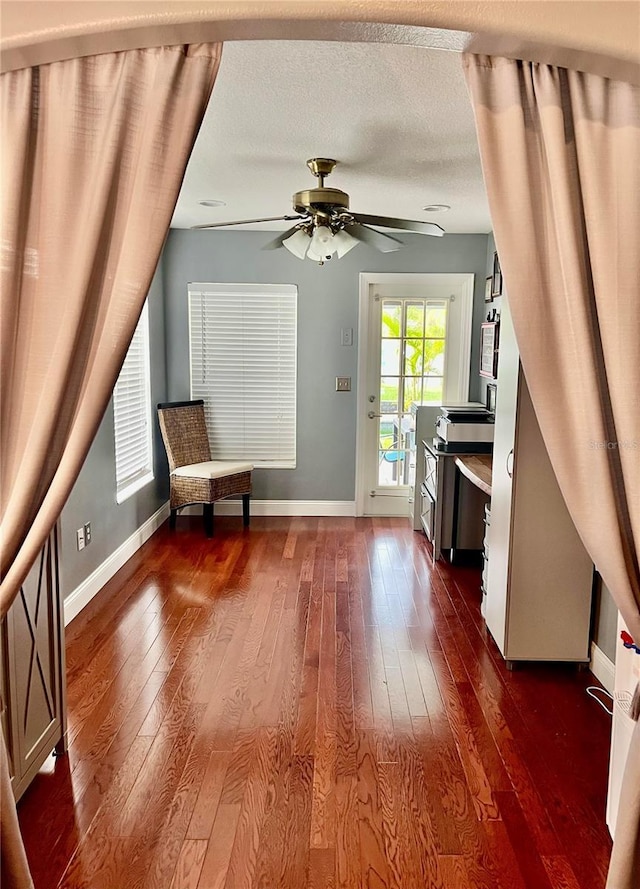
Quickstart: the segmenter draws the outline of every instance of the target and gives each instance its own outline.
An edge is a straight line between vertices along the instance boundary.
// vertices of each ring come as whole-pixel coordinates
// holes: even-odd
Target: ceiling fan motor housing
[[[303,214],[315,210],[319,210],[329,212],[340,210],[344,210],[349,208],[349,196],[344,192],[338,189],[323,187],[300,191],[294,194],[292,200],[295,211]]]

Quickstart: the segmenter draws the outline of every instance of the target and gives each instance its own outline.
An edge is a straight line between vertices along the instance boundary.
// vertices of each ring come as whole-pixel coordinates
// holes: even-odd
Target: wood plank
[[[197,889],[224,889],[237,829],[241,807],[239,803],[230,805],[221,805],[218,809],[212,832],[212,839],[209,843],[202,867]]]
[[[187,839],[182,845],[175,873],[169,889],[197,889],[207,850],[208,844],[206,840],[199,840]]]
[[[190,821],[187,836],[190,840],[208,840],[211,834],[217,813],[218,806],[231,756],[230,752],[226,751],[213,750],[210,755],[209,762],[199,788],[197,800]]]
[[[358,815],[360,842],[360,867],[363,885],[374,887],[387,887],[391,885],[390,867],[387,857],[383,823],[380,780],[374,749],[374,744],[371,734],[360,735],[357,754],[358,774]]]

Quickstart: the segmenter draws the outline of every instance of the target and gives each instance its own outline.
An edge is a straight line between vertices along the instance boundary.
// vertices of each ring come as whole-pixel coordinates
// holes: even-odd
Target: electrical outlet
[[[91,523],[87,522],[84,526],[84,530],[85,544],[88,546],[91,542],[92,536],[91,527]]]
[[[77,548],[79,552],[85,548],[85,538],[84,527],[77,530]]]
[[[336,392],[347,392],[351,391],[351,377],[336,377]]]

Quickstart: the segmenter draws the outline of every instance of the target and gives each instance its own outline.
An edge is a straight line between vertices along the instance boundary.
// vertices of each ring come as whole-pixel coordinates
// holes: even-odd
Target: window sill
[[[142,476],[136,479],[124,487],[120,490],[116,492],[116,500],[117,504],[121,504],[155,479],[152,471],[149,471]]]

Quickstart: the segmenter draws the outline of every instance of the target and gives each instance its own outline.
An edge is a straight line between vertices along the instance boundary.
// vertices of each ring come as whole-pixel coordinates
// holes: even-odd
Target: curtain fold
[[[107,404],[130,341],[162,249],[191,149],[207,106],[220,61],[220,43],[135,50],[78,59],[2,74],[0,85],[3,140],[2,165],[2,287],[0,307],[0,529],[1,557],[0,616],[5,615],[61,510],[82,465]],[[2,886],[26,887],[32,884],[24,865],[4,754],[2,758]]]
[[[541,429],[562,493],[582,540],[637,642],[640,637],[640,308],[640,87],[541,64],[466,54],[463,62],[472,100],[491,215],[523,367]],[[631,889],[640,885],[639,837],[640,833],[640,728],[638,723],[628,762],[625,813],[617,830],[608,883],[609,889]],[[636,719],[640,699],[636,689]]]

